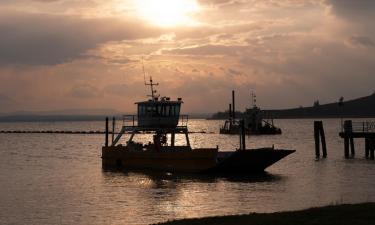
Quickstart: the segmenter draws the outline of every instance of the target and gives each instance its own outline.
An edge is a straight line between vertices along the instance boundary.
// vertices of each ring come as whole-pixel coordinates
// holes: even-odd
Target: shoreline
[[[219,216],[196,218],[176,220],[158,223],[153,225],[223,225],[246,225],[244,224],[259,225],[275,224],[282,225],[350,225],[365,225],[373,223],[375,220],[375,202],[371,202],[367,203],[334,205],[318,207],[295,211],[289,211],[269,213],[255,213],[236,215]]]

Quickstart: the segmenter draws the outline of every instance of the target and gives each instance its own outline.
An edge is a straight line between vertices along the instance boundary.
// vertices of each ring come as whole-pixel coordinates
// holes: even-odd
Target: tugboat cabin
[[[138,111],[137,115],[138,119],[138,126],[148,128],[173,128],[177,127],[179,121],[181,104],[183,103],[180,97],[177,101],[170,101],[170,97],[163,97],[159,100],[157,97],[152,100],[145,101],[141,102],[135,102],[138,106]]]

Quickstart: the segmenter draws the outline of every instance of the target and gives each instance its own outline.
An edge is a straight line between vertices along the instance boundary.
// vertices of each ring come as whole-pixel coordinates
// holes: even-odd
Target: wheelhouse
[[[170,98],[164,97],[159,100],[156,98],[152,100],[140,102],[136,102],[138,110],[137,114],[138,120],[138,126],[145,127],[154,127],[169,128],[173,128],[177,126],[179,121],[181,104],[183,103],[180,98],[176,101],[170,101]]]

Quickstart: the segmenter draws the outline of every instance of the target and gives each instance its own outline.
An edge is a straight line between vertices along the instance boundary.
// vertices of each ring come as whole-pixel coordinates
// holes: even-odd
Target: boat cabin
[[[136,102],[138,110],[137,114],[138,120],[138,127],[148,127],[153,128],[151,127],[166,128],[173,128],[177,127],[179,121],[181,104],[183,103],[181,98],[178,98],[177,101],[171,101],[169,97],[162,97],[161,99],[155,98],[151,100],[140,102]]]

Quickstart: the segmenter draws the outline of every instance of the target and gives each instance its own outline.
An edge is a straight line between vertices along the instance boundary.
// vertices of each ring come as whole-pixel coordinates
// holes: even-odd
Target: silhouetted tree
[[[320,105],[319,100],[316,100],[313,105],[314,107],[318,107]]]

